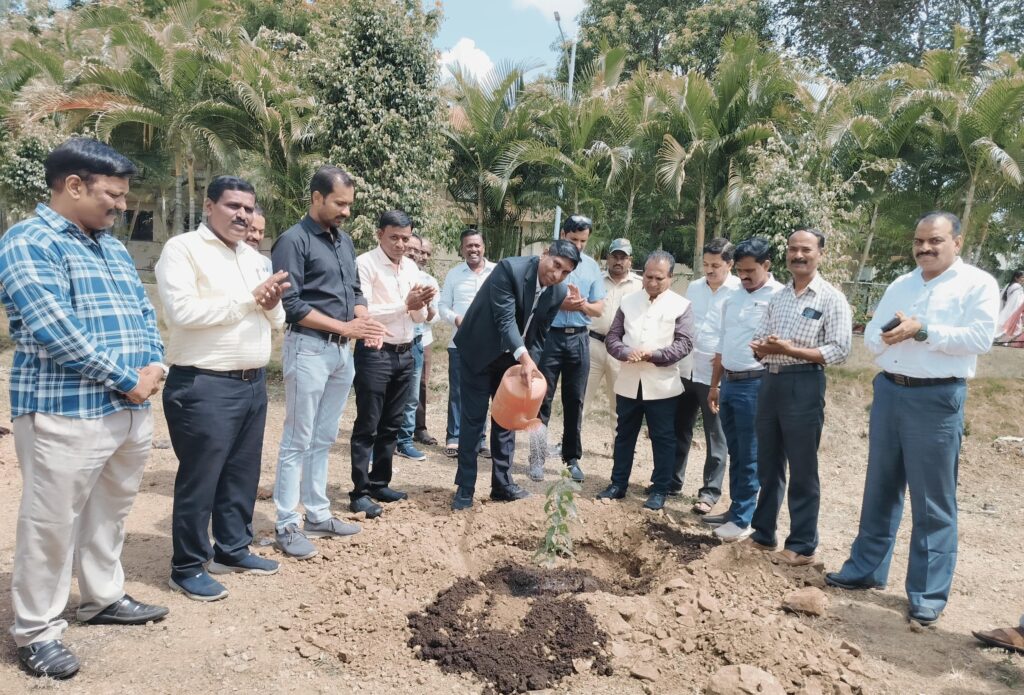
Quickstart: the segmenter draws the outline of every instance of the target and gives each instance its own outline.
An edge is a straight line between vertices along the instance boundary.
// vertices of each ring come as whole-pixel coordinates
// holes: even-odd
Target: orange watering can
[[[503,376],[492,402],[491,411],[493,420],[506,429],[514,431],[530,430],[542,424],[538,417],[539,410],[546,394],[547,384],[543,376],[536,372],[528,390],[522,379],[522,366],[516,365],[507,370]]]

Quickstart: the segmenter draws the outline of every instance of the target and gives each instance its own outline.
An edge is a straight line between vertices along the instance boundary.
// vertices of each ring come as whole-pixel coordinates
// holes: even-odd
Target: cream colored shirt
[[[427,312],[426,306],[413,312],[407,309],[406,298],[413,285],[422,284],[419,267],[410,259],[402,257],[398,264],[391,261],[379,245],[372,251],[359,255],[356,260],[362,292],[367,301],[370,316],[383,324],[390,335],[385,336],[385,342],[392,344],[410,343],[415,337],[414,324],[426,322]]]
[[[222,371],[264,367],[270,359],[272,328],[283,326],[285,314],[280,302],[271,310],[262,310],[252,295],[252,290],[268,277],[264,258],[242,241],[232,250],[202,223],[197,230],[174,237],[167,241],[155,268],[158,290],[169,332],[167,358],[170,364]]]
[[[631,270],[623,280],[617,283],[611,279],[606,270],[603,275],[606,293],[602,313],[599,317],[593,317],[589,330],[606,335],[620,306],[622,299],[625,295],[641,290],[643,286],[642,278]]]

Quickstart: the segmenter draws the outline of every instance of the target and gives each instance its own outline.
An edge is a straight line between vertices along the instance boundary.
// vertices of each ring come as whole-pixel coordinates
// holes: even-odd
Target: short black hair
[[[646,268],[647,264],[654,262],[664,262],[668,264],[668,272],[670,276],[673,272],[676,261],[674,257],[670,252],[663,250],[655,250],[648,255],[645,261],[644,267]]]
[[[214,177],[208,185],[206,195],[208,199],[215,203],[219,201],[222,195],[226,191],[241,191],[253,194],[255,197],[255,188],[247,181],[239,177],[227,175]]]
[[[138,175],[138,169],[132,161],[105,143],[90,138],[76,137],[68,140],[59,145],[50,152],[44,162],[45,179],[48,187],[53,190],[62,185],[68,176],[76,175],[88,184],[91,178],[96,175],[123,178],[131,178]]]
[[[592,230],[593,224],[590,218],[582,215],[571,215],[564,220],[561,229],[562,233],[570,233],[579,232],[587,230]]]
[[[263,207],[257,203],[254,208],[254,215],[263,216],[265,217],[266,213]]]
[[[752,237],[742,241],[737,244],[733,253],[733,257],[737,262],[742,258],[749,257],[754,259],[758,263],[763,263],[772,260],[772,248],[770,242],[766,239],[759,237]]]
[[[382,230],[388,227],[396,227],[401,228],[412,227],[412,220],[404,211],[396,209],[384,212],[380,216],[377,228]]]
[[[944,219],[950,222],[952,231],[951,234],[953,238],[960,236],[961,232],[961,222],[958,216],[950,212],[937,210],[938,211],[932,211],[922,216],[917,222],[915,227],[925,223],[933,223],[940,219]]]
[[[711,240],[704,245],[703,250],[703,254],[720,255],[725,262],[731,262],[734,258],[734,245],[726,238],[719,237]]]
[[[574,244],[567,240],[560,239],[552,242],[547,251],[548,256],[557,256],[563,258],[572,262],[574,268],[578,266],[581,261],[581,256],[579,251]]]
[[[460,235],[460,245],[467,237],[472,236],[478,235],[482,237],[482,233],[474,227],[470,227],[463,230]]]
[[[1017,280],[1024,279],[1024,269],[1017,269],[1013,274],[1013,280]]]
[[[411,237],[416,239],[420,241],[423,241],[423,236],[414,230],[411,234]]]
[[[332,165],[326,165],[319,168],[312,177],[310,183],[310,193],[319,193],[325,197],[333,191],[336,185],[340,183],[345,188],[354,188],[355,183],[351,175],[342,168]]]
[[[787,238],[787,240],[797,233],[804,232],[811,234],[817,238],[819,248],[825,248],[826,236],[819,230],[812,227],[801,227],[794,230]]]

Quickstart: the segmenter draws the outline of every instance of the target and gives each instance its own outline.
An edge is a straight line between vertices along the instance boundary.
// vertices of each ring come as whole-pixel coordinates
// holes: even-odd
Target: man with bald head
[[[786,471],[788,459],[790,532],[778,557],[784,563],[795,566],[813,564],[818,543],[817,525],[820,503],[817,451],[824,422],[825,384],[824,366],[845,362],[851,349],[852,323],[850,308],[844,295],[817,272],[824,253],[825,236],[817,229],[799,229],[789,236],[785,260],[792,277],[788,283],[771,298],[750,347],[766,371],[759,390],[755,424],[758,447],[758,473],[760,492],[752,520],[751,542],[759,549],[774,550],[777,544],[776,531],[781,504],[787,492]]]
[[[868,462],[859,531],[847,561],[838,572],[826,575],[826,583],[842,589],[880,588],[886,584],[907,487],[912,501],[912,527],[906,583],[910,620],[926,626],[936,622],[949,597],[957,555],[957,464],[963,432],[966,380],[974,376],[978,354],[989,352],[999,307],[999,289],[993,276],[964,262],[959,255],[963,241],[958,217],[946,212],[932,212],[919,220],[912,245],[917,269],[898,278],[887,289],[865,331],[864,340],[882,371],[874,378],[874,396],[870,417]]]

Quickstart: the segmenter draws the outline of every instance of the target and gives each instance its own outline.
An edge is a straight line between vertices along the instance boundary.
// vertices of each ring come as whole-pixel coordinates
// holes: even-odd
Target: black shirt
[[[354,308],[358,305],[366,306],[367,302],[362,293],[355,259],[356,255],[351,237],[339,228],[328,233],[307,214],[301,221],[278,237],[273,246],[272,259],[275,272],[283,270],[288,271],[291,287],[281,296],[287,323],[298,323],[314,309],[333,319],[350,322],[354,317]]]

